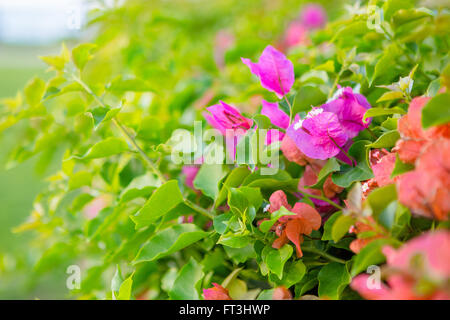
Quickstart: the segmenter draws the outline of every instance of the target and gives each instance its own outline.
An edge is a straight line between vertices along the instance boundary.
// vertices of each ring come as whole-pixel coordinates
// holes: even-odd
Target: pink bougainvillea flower
[[[211,114],[205,113],[204,115],[209,124],[220,131],[225,136],[227,129],[231,130],[235,130],[240,129],[245,131],[251,128],[253,120],[247,118],[242,115],[238,109],[221,101],[217,104],[206,108]]]
[[[254,121],[243,116],[238,109],[221,101],[220,103],[209,107],[207,109],[210,113],[204,113],[203,115],[210,125],[221,132],[221,134],[225,136],[228,153],[233,160],[235,158],[236,148],[240,137],[245,134],[246,131],[252,127],[253,122]]]
[[[286,29],[285,37],[283,43],[284,47],[289,48],[300,45],[308,45],[310,42],[308,31],[308,28],[300,21],[294,21],[289,24],[287,31]]]
[[[268,129],[267,132],[265,143],[267,145],[269,145],[274,142],[278,141],[282,141],[286,134],[276,129]]]
[[[324,9],[321,5],[317,4],[307,4],[303,9],[301,13],[300,19],[304,26],[311,29],[321,28],[326,24],[327,18],[326,13]]]
[[[285,57],[285,55],[270,45],[265,48],[258,61],[258,63],[253,63],[250,59],[242,58],[243,63],[247,65],[250,68],[251,72],[259,78],[263,87],[268,90],[275,93],[280,98],[289,93],[294,82],[294,68],[292,62]]]
[[[367,128],[371,122],[371,118],[364,120],[363,119],[365,112],[371,107],[366,98],[362,94],[353,93],[352,88],[348,87],[339,90],[340,93],[337,98],[321,106],[322,109],[326,112],[331,112],[336,114],[342,127],[348,138],[352,138],[358,135],[359,132]]]
[[[291,161],[289,162],[294,162],[302,166],[304,166],[308,164],[312,159],[307,157],[304,153],[300,151],[293,140],[287,135],[285,135],[282,140],[281,146],[280,148],[287,160]]]
[[[450,124],[439,125],[428,129],[423,129],[421,123],[421,115],[423,107],[427,104],[431,97],[416,97],[411,102],[408,109],[408,113],[398,120],[398,128],[401,138],[397,142],[396,146],[393,150],[398,153],[400,160],[407,163],[413,164],[420,154],[423,147],[428,143],[435,139],[442,138],[450,139]]]
[[[399,200],[402,204],[410,208],[412,213],[439,220],[447,220],[450,213],[450,164],[448,160],[450,157],[450,139],[442,139],[436,140],[425,147],[420,156],[416,161],[416,166],[415,170],[408,172],[397,177],[396,181]]]
[[[215,35],[214,59],[217,65],[220,69],[224,68],[225,64],[225,54],[227,50],[234,46],[235,42],[235,37],[229,31],[225,30],[221,30]]]
[[[406,300],[431,299],[429,300],[441,299],[450,300],[450,291],[448,285],[450,277],[450,232],[446,230],[434,232],[429,232],[411,240],[398,249],[387,246],[383,248],[383,252],[387,259],[387,263],[385,269],[387,269],[387,285],[381,283],[379,287],[372,286],[368,286],[369,275],[359,275],[352,280],[351,287],[366,299],[377,300],[395,300],[399,299]]]
[[[262,105],[261,114],[266,116],[270,119],[272,124],[278,127],[283,129],[287,129],[289,125],[290,120],[288,115],[283,111],[279,107],[278,103],[273,103],[262,100]],[[280,141],[284,138],[285,134],[277,129],[271,129],[267,131],[266,140],[266,144],[269,145],[276,141]]]
[[[276,101],[275,103],[269,102],[262,100],[262,105],[261,114],[266,116],[270,119],[272,124],[276,126],[281,128],[286,129],[289,127],[289,123],[290,121],[289,117],[285,112],[280,109],[278,104]]]
[[[272,194],[269,200],[270,204],[268,211],[272,213],[278,210],[283,206],[288,210],[297,214],[290,216],[284,216],[278,219],[277,223],[273,226],[278,238],[273,242],[272,247],[278,249],[282,247],[290,241],[295,244],[298,258],[303,256],[300,245],[303,241],[302,233],[307,235],[311,234],[312,230],[318,230],[321,225],[321,217],[315,209],[306,203],[297,202],[293,208],[288,204],[286,195],[281,189]]]
[[[200,168],[199,166],[193,165],[184,165],[182,169],[182,174],[186,175],[185,176],[185,184],[192,189],[195,189],[193,183],[198,172]]]
[[[203,289],[203,295],[205,300],[232,300],[230,296],[229,295],[228,290],[224,288],[220,285],[216,283],[212,283],[214,287],[207,289]]]
[[[290,291],[285,287],[284,286],[280,286],[276,288],[275,287],[272,298],[274,300],[292,300],[292,295]]]
[[[347,141],[348,137],[340,123],[336,114],[329,112],[325,112],[320,108],[314,108],[304,120],[295,121],[287,130],[287,135],[294,141],[296,145],[307,157],[324,160],[335,156],[341,151],[340,147],[344,146]]]

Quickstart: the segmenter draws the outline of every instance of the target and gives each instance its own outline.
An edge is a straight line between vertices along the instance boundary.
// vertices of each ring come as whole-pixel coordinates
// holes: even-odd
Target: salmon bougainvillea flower
[[[288,210],[296,214],[294,215],[282,216],[277,222],[274,229],[278,237],[273,243],[272,247],[278,249],[284,246],[289,241],[295,244],[298,258],[303,256],[300,245],[303,241],[302,234],[308,235],[311,234],[312,230],[318,230],[321,225],[321,217],[316,209],[305,203],[298,202],[292,207],[288,204],[286,195],[281,189],[272,194],[269,200],[270,204],[268,211],[272,213],[278,210],[283,206]]]
[[[283,286],[278,286],[280,287],[275,288],[273,292],[272,299],[275,300],[292,300],[292,294],[287,288]]]
[[[248,66],[253,74],[259,78],[263,87],[268,90],[275,93],[280,99],[288,93],[289,93],[294,82],[294,67],[291,61],[286,58],[285,55],[273,47],[269,45],[264,50],[257,63],[253,63],[250,59],[242,58],[242,62]]]
[[[379,287],[368,285],[369,275],[360,275],[354,278],[350,286],[359,293],[364,299],[379,300],[394,300],[398,299],[407,300],[429,299],[433,300],[438,299],[450,300],[450,289],[448,285],[450,277],[450,232],[446,230],[434,232],[429,232],[411,240],[398,249],[387,246],[383,248],[383,253],[387,259],[386,270],[387,268],[387,285],[381,283]]]
[[[395,153],[387,152],[385,155],[375,162],[372,163],[372,169],[374,174],[374,178],[376,181],[378,186],[381,187],[394,183],[394,179],[391,178],[391,174],[395,166],[396,157]]]
[[[216,283],[212,283],[214,287],[207,289],[203,289],[203,295],[205,300],[232,300],[230,296],[229,295],[228,290],[224,288],[220,285]]]
[[[335,156],[341,152],[340,147],[344,146],[347,141],[348,137],[337,117],[336,114],[329,112],[325,112],[320,108],[314,108],[303,121],[298,119],[287,129],[287,134],[295,143],[298,148],[307,156],[311,158],[325,160]]]
[[[450,213],[450,164],[448,160],[450,157],[450,139],[438,139],[426,147],[422,152],[421,156],[417,159],[415,170],[408,172],[397,177],[397,189],[400,202],[411,209],[412,213],[418,214],[430,218],[440,220],[447,220]]]
[[[428,143],[435,139],[443,138],[450,139],[450,124],[439,125],[428,129],[423,129],[421,124],[422,110],[431,98],[432,97],[416,97],[411,102],[408,109],[408,113],[398,120],[398,130],[402,139],[398,140],[394,150],[398,153],[399,157],[403,162],[413,164],[422,152],[422,148]]]
[[[373,233],[375,235],[369,237],[365,236],[362,238],[358,238],[352,241],[349,246],[350,250],[355,253],[359,253],[365,246],[374,240],[385,237],[380,231],[380,229],[384,231],[381,226],[377,225],[373,217],[370,216],[366,218],[366,222],[360,221],[356,221],[354,225],[350,228],[349,233],[355,233],[356,235],[361,234]]]
[[[367,128],[371,122],[371,118],[364,120],[363,119],[365,112],[371,107],[367,100],[363,95],[353,92],[352,88],[346,87],[340,90],[337,98],[321,106],[322,109],[326,112],[331,112],[336,114],[341,125],[348,138],[352,138],[358,135],[359,132]]]

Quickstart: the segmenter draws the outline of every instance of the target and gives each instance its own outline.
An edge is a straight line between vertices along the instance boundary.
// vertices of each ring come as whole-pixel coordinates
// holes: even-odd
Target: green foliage
[[[15,97],[0,100],[0,166],[11,171],[0,172],[0,193],[19,193],[13,173],[20,169],[32,178],[28,189],[22,192],[31,216],[20,223],[7,196],[2,209],[15,225],[14,232],[25,237],[27,251],[0,247],[0,275],[11,278],[11,265],[15,265],[29,287],[59,270],[64,280],[66,267],[75,264],[83,267],[81,288],[70,292],[71,297],[83,299],[134,299],[144,292],[152,299],[202,299],[202,289],[211,288],[211,283],[221,283],[233,298],[272,299],[275,287],[284,286],[298,299],[307,294],[326,299],[344,299],[351,279],[373,265],[380,265],[387,260],[381,249],[387,245],[398,247],[404,242],[435,226],[434,222],[417,219],[414,211],[399,202],[395,183],[367,191],[374,177],[370,152],[380,148],[392,152],[401,136],[397,128],[398,119],[407,113],[412,98],[425,95],[431,98],[422,111],[422,126],[426,129],[450,122],[449,105],[450,71],[448,52],[448,27],[450,19],[447,9],[416,8],[415,1],[388,0],[363,2],[358,10],[349,10],[340,2],[323,2],[330,20],[323,29],[307,31],[307,42],[289,48],[285,43],[286,29],[297,16],[304,1],[198,1],[128,0],[121,6],[94,12],[90,23],[98,30],[89,43],[63,46],[59,55],[40,57],[49,67],[48,77],[34,77]],[[269,149],[262,134],[248,131],[239,141],[237,153],[240,163],[213,164],[199,161],[191,186],[183,163],[173,162],[174,139],[178,132],[193,132],[199,129],[193,121],[202,120],[205,130],[204,109],[222,100],[232,103],[253,121],[253,128],[287,130],[275,126],[272,119],[260,113],[260,99],[277,102],[291,119],[298,115],[304,118],[310,110],[332,98],[340,85],[366,96],[371,106],[364,114],[364,120],[370,119],[370,126],[353,139],[348,155],[355,161],[350,165],[334,157],[320,163],[315,183],[299,190],[299,181],[304,181],[305,168],[287,159],[277,141],[269,147],[279,160],[279,170],[273,175],[264,174],[260,151]],[[255,61],[268,44],[277,45],[294,64],[295,81],[291,92],[282,99],[263,89],[239,58],[246,57]],[[289,238],[275,250],[273,242],[286,234],[286,221],[303,217],[284,206],[270,214],[270,196],[279,189],[285,193],[290,207],[300,201],[319,209],[322,201],[329,206],[321,212],[324,223],[310,234],[302,234],[300,258]],[[182,140],[192,160],[203,160],[218,141],[195,141],[194,147]],[[397,155],[391,178],[396,178],[414,169],[414,165],[402,162]],[[373,218],[373,230],[356,234],[351,231],[357,222],[366,221]],[[357,239],[369,239],[368,244],[355,254],[350,244]],[[0,237],[14,227],[0,218]],[[0,282],[0,297],[13,286],[2,278]],[[229,34],[230,47],[224,48],[219,39]],[[331,182],[336,184],[333,195],[325,198]],[[370,5],[378,6],[380,17],[368,10]],[[380,24],[372,25],[373,17],[380,18]],[[19,176],[20,184],[27,185],[25,177]]]

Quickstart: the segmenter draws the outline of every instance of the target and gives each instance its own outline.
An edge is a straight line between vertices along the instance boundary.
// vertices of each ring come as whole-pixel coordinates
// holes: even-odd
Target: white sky
[[[0,41],[9,43],[36,44],[49,43],[68,36],[76,36],[80,31],[78,27],[84,22],[84,13],[86,8],[83,4],[83,0],[0,0]]]

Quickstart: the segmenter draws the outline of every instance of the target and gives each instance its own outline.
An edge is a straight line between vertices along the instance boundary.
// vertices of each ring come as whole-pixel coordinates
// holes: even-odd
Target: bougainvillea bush
[[[292,1],[203,1],[186,4],[183,12],[177,9],[181,1],[126,1],[122,6],[92,13],[92,24],[96,27],[97,39],[69,49],[64,45],[60,55],[40,57],[49,66],[50,80],[34,79],[14,98],[4,100],[0,112],[0,131],[15,129],[15,147],[7,152],[10,167],[31,157],[39,157],[35,169],[45,176],[48,185],[37,197],[29,219],[13,231],[29,233],[35,279],[57,270],[68,270],[68,298],[90,299],[450,299],[450,121],[449,8],[439,1],[380,0],[357,3],[309,4]],[[49,163],[58,162],[58,170],[47,174]]]

